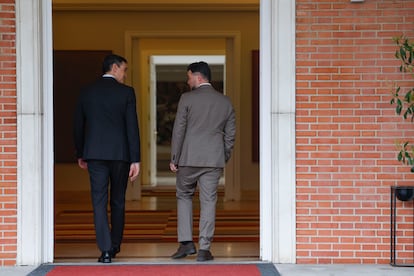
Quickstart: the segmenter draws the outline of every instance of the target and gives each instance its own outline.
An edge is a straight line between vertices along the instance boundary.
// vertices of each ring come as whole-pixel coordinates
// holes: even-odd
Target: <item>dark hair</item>
[[[211,80],[211,71],[209,66],[206,62],[202,61],[198,62],[191,63],[187,68],[187,71],[191,71],[193,73],[199,73],[206,79],[210,82]]]
[[[109,54],[111,55],[107,55],[104,59],[102,67],[102,70],[104,74],[110,71],[113,64],[118,64],[116,65],[121,66],[122,63],[127,63],[127,61],[124,57],[114,54]]]

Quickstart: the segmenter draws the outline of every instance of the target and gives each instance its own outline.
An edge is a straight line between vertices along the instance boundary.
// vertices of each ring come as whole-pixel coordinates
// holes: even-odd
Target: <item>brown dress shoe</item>
[[[186,257],[187,255],[191,255],[196,253],[196,249],[195,246],[193,242],[191,242],[185,245],[181,243],[177,251],[170,257],[173,259],[178,259]]]
[[[196,260],[202,262],[202,261],[206,261],[213,260],[214,258],[209,250],[202,250],[200,249],[198,253],[197,258]]]

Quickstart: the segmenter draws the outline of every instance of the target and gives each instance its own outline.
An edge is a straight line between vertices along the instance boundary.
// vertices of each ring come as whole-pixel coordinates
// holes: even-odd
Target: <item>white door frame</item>
[[[53,229],[54,225],[54,186],[53,171],[54,167],[53,152],[53,73],[52,6],[51,0],[16,0],[16,52],[17,62],[16,66],[17,84],[17,169],[17,212],[17,265],[34,265],[53,261],[54,239]]]
[[[18,174],[17,179],[18,212],[17,217],[17,265],[35,265],[43,263],[53,262],[54,239],[53,230],[54,223],[53,218],[54,199],[53,192],[53,74],[52,5],[51,0],[16,0],[16,19],[17,123],[18,132],[17,143]],[[296,254],[295,203],[295,27],[295,1],[287,0],[260,0],[260,7],[260,182],[260,260],[276,263],[295,263]]]
[[[262,260],[277,263],[296,263],[296,233],[295,190],[296,186],[295,169],[295,1],[289,0],[261,0],[260,5],[260,152],[260,254]]]
[[[204,61],[211,65],[223,65],[225,69],[225,56],[223,55],[177,55],[151,55],[150,59],[150,114],[149,118],[150,122],[151,136],[153,136],[149,139],[150,145],[150,158],[149,175],[151,185],[154,186],[157,182],[157,167],[156,163],[157,159],[157,142],[156,107],[156,65],[187,65],[193,62],[198,61]],[[183,76],[183,83],[185,80],[185,73]],[[224,76],[225,78],[225,71]]]

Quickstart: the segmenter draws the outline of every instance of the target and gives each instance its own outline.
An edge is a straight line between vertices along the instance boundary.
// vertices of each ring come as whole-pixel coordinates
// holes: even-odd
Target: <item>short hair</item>
[[[198,62],[191,63],[187,68],[187,71],[191,71],[193,73],[199,73],[206,79],[210,82],[211,82],[211,71],[209,66],[206,62],[202,61]]]
[[[104,74],[110,71],[112,67],[113,64],[116,64],[121,67],[122,63],[127,63],[127,61],[124,57],[114,54],[109,54],[111,55],[107,55],[104,59],[102,67],[102,70]]]

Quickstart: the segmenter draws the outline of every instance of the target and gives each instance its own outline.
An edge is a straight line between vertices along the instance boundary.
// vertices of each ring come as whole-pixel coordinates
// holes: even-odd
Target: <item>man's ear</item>
[[[118,67],[116,63],[113,63],[110,68],[110,72],[113,73],[115,73],[117,71]]]

